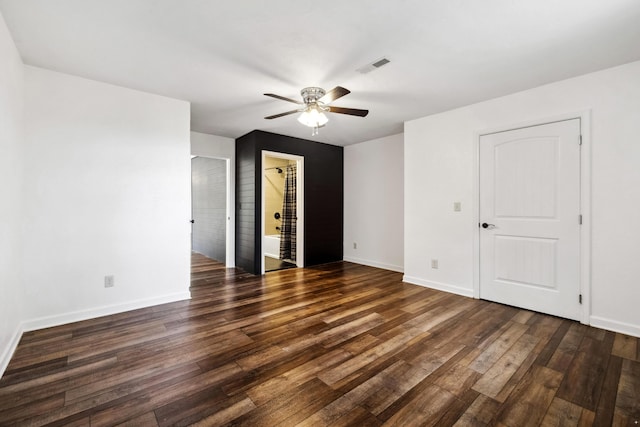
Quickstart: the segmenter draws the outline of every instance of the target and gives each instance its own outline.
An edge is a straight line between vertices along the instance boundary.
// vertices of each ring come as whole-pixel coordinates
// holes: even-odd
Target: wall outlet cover
[[[104,287],[107,288],[114,287],[114,276],[112,275],[108,275],[104,277]]]

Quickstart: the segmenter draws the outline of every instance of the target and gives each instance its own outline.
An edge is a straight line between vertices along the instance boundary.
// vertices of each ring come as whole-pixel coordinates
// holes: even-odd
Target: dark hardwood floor
[[[192,268],[192,300],[162,305],[25,334],[0,384],[0,425],[133,426],[201,425],[286,426],[376,426],[447,425],[470,426],[636,426],[640,418],[640,344],[638,339],[519,309],[462,297],[402,283],[401,274],[349,263],[335,263],[312,268],[281,270],[259,278],[224,266],[194,254]]]

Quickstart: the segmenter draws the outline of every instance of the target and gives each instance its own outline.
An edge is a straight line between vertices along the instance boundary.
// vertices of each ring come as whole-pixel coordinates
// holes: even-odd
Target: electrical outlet
[[[357,244],[355,241],[353,244],[353,249],[357,249]]]
[[[109,288],[114,287],[114,276],[112,275],[108,275],[104,277],[104,286],[105,288]]]
[[[461,202],[454,202],[453,210],[456,212],[460,212],[461,210]]]
[[[438,260],[436,259],[432,259],[431,262],[431,268],[436,269],[438,269]]]

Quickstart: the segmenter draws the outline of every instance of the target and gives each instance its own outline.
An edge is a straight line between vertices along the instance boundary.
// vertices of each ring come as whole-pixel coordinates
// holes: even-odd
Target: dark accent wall
[[[192,228],[192,250],[220,262],[226,262],[226,222],[227,215],[226,210],[226,160],[196,157],[191,160],[192,186],[192,218],[194,222]]]
[[[337,146],[256,130],[236,139],[236,266],[254,274],[261,274],[261,216],[262,150],[295,155],[304,156],[304,265],[309,266],[342,260],[343,256],[343,147]]]

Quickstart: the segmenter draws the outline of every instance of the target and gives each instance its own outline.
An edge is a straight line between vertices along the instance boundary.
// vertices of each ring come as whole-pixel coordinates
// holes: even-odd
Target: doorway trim
[[[265,244],[264,238],[265,234],[265,176],[264,166],[266,157],[270,157],[296,161],[296,216],[297,220],[296,227],[296,267],[304,267],[304,157],[296,155],[289,154],[265,150],[262,150],[261,161],[261,208],[260,217],[261,227],[260,225],[261,234],[260,238],[261,244],[261,249],[260,253],[261,259],[261,274],[265,274],[265,256],[264,252]]]
[[[472,228],[473,226],[473,298],[480,299],[480,230],[479,225],[480,219],[480,138],[486,135],[574,119],[580,119],[581,146],[580,159],[580,207],[582,218],[582,225],[580,229],[580,271],[579,286],[582,297],[581,317],[580,322],[584,324],[590,324],[591,308],[591,170],[591,110],[587,110],[578,112],[563,114],[540,119],[486,129],[474,132],[473,140],[474,166],[473,176],[475,180],[473,187],[473,200],[474,206]]]

